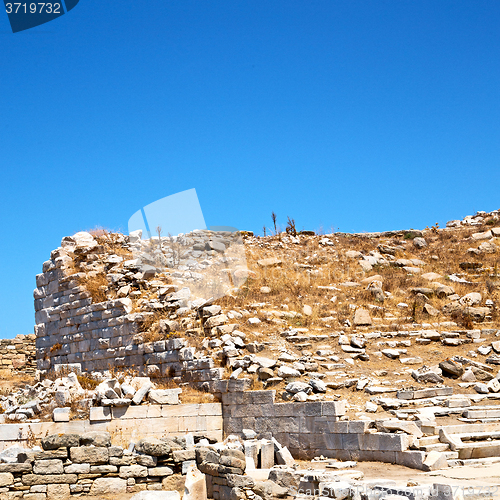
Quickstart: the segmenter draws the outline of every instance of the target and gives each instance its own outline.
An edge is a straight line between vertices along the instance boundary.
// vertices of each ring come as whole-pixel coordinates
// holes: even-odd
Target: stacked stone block
[[[206,437],[213,441],[222,441],[223,437],[222,405],[218,403],[196,403],[177,405],[147,405],[123,407],[95,407],[91,408],[89,420],[73,420],[69,422],[35,422],[15,424],[0,424],[0,452],[15,444],[25,447],[31,442],[40,440],[47,435],[56,433],[60,434],[69,433],[84,434],[91,431],[109,432],[113,437],[113,443],[126,446],[132,441],[148,437],[173,437],[190,433],[197,437]]]
[[[73,495],[89,494],[94,495],[116,494],[146,490],[162,490],[162,479],[175,474],[185,473],[188,465],[194,463],[195,457],[194,441],[187,438],[163,439],[150,438],[141,440],[135,444],[137,454],[111,444],[111,435],[106,432],[91,432],[84,434],[54,434],[42,439],[43,451],[27,451],[19,454],[17,463],[0,464],[0,498],[22,498],[34,500],[57,499],[69,498]]]
[[[62,247],[52,252],[51,259],[43,264],[43,273],[36,276],[37,287],[34,292],[35,308],[36,359],[39,370],[52,370],[61,365],[88,372],[106,370],[111,368],[124,369],[131,368],[150,376],[160,376],[179,377],[198,386],[222,378],[223,369],[215,367],[212,358],[195,359],[195,348],[186,346],[186,340],[178,338],[144,343],[138,329],[143,316],[139,313],[132,313],[132,301],[128,297],[93,304],[90,294],[80,285],[79,278],[85,276],[80,273],[65,276],[65,266],[71,258]]]
[[[142,360],[134,357],[139,347],[134,346],[134,336],[137,332],[137,323],[133,315],[129,315],[132,307],[131,299],[120,299],[93,304],[90,294],[80,285],[79,278],[83,276],[79,273],[65,277],[64,266],[70,258],[63,249],[57,249],[51,253],[51,259],[43,264],[43,273],[36,276],[37,287],[34,292],[35,304],[35,326],[37,357],[37,362],[39,370],[49,370],[58,365],[79,364],[83,371],[103,370],[112,367],[131,365]]]
[[[275,391],[249,391],[228,393],[222,395],[224,430],[225,435],[232,434],[243,435],[243,429],[253,429],[260,437],[270,439],[274,437],[280,444],[288,448],[295,459],[309,460],[319,455],[344,460],[371,461],[380,461],[400,464],[421,469],[426,452],[409,450],[414,438],[407,434],[377,432],[370,428],[372,421],[350,421],[345,418],[345,405],[343,401],[292,403],[274,403]]]
[[[12,370],[21,373],[34,374],[36,369],[36,359],[35,336],[33,333],[28,335],[18,335],[13,339],[4,339],[0,340],[0,369],[6,370]]]
[[[218,451],[214,449],[206,448],[199,448],[195,451],[198,469],[205,474],[207,490],[207,497],[216,500],[229,500],[232,498],[246,498],[240,492],[254,487],[256,482],[250,477],[245,475],[244,471],[246,466],[245,456],[242,451],[235,449],[225,449]]]

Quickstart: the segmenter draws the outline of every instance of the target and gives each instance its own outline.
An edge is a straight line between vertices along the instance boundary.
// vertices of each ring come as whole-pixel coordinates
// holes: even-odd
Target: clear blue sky
[[[300,229],[366,231],[424,227],[484,210],[500,209],[500,2],[496,0],[369,0],[276,0],[180,1],[82,0],[72,11],[53,22],[12,35],[6,14],[0,11],[0,139],[3,279],[0,289],[0,339],[32,332],[34,276],[64,235],[98,226],[126,230],[128,218],[142,207],[162,197],[196,187],[207,225],[227,225],[261,232],[263,225],[271,226],[271,211],[275,211],[281,224],[291,215]]]

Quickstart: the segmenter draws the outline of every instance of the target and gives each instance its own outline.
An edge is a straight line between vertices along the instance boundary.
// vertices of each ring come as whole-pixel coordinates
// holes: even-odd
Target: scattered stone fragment
[[[461,377],[463,375],[464,371],[463,365],[449,358],[439,363],[439,367],[440,367],[444,375],[449,376],[455,378]]]
[[[369,313],[366,309],[362,308],[358,308],[355,312],[355,313],[353,321],[353,325],[358,326],[368,326],[372,324],[372,320]]]

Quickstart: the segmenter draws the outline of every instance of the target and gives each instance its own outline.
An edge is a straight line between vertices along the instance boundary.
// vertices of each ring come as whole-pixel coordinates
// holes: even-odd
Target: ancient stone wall
[[[78,273],[65,278],[63,267],[69,258],[62,248],[52,252],[50,260],[44,263],[42,274],[37,275],[37,287],[34,292],[35,308],[36,357],[39,370],[50,370],[62,365],[68,365],[78,371],[100,371],[112,368],[124,369],[131,368],[150,376],[171,376],[185,378],[189,381],[200,385],[206,382],[222,378],[223,369],[215,367],[213,359],[207,357],[195,360],[195,347],[188,347],[185,339],[173,338],[143,344],[139,331],[139,323],[143,319],[140,313],[131,313],[132,301],[126,297],[93,304],[89,293],[80,285]]]
[[[146,439],[134,443],[136,454],[113,443],[109,432],[93,432],[82,433],[53,434],[41,439],[42,451],[27,451],[19,453],[16,462],[0,464],[0,498],[29,498],[35,500],[68,499],[72,494],[79,495],[91,494],[96,497],[100,495],[133,493],[145,490],[163,490],[163,480],[175,474],[186,473],[190,466],[196,464],[195,442],[192,436],[165,441]]]
[[[0,451],[14,444],[19,444],[23,446],[37,442],[48,434],[55,434],[72,433],[81,434],[91,431],[105,431],[110,433],[114,444],[125,446],[140,439],[150,437],[168,437],[181,436],[191,432],[194,436],[202,435],[221,442],[223,436],[222,423],[222,407],[220,403],[199,404],[167,405],[148,405],[132,407],[92,407],[89,420],[75,420],[68,422],[38,422],[18,424],[0,424]]]
[[[62,248],[52,252],[51,259],[43,264],[43,273],[36,276],[37,287],[34,292],[35,304],[35,328],[38,370],[49,370],[59,364],[80,364],[82,370],[89,371],[97,369],[103,370],[115,366],[129,366],[140,363],[142,359],[132,357],[139,352],[138,346],[132,347],[133,336],[137,331],[137,326],[127,314],[131,311],[131,299],[120,299],[93,304],[89,293],[79,283],[77,274],[66,278],[62,268],[69,258]]]
[[[5,370],[10,370],[31,375],[35,373],[36,367],[36,359],[35,336],[36,335],[31,334],[27,335],[18,335],[13,339],[4,339],[0,340],[0,369]]]
[[[269,439],[273,437],[282,445],[287,447],[294,458],[308,460],[320,455],[342,460],[377,461],[390,462],[421,469],[425,454],[421,451],[410,451],[409,447],[413,442],[413,437],[408,434],[402,434],[375,432],[370,428],[371,420],[356,421],[340,420],[345,414],[345,405],[343,401],[292,403],[274,403],[275,391],[226,392],[223,396],[224,435],[231,434],[243,435],[243,429],[253,429],[260,437]]]

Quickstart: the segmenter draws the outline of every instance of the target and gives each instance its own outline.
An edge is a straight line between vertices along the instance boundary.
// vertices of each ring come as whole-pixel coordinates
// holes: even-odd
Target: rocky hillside
[[[235,233],[196,231],[187,235],[141,239],[141,234],[81,233],[63,239],[61,247],[53,252],[52,265],[59,265],[68,281],[76,282],[93,304],[120,300],[126,312],[139,327],[131,343],[141,346],[180,336],[195,349],[194,359],[212,358],[214,365],[224,368],[224,378],[250,378],[252,388],[274,388],[283,400],[347,399],[351,413],[372,412],[388,407],[382,397],[402,388],[432,384],[461,385],[461,393],[497,392],[495,364],[500,364],[500,351],[499,284],[500,220],[498,210],[448,222],[447,227],[362,234],[298,234],[293,231],[260,238],[247,232]],[[38,358],[53,354],[55,346],[38,349]]]

